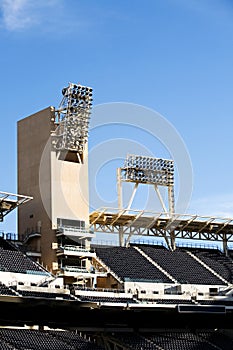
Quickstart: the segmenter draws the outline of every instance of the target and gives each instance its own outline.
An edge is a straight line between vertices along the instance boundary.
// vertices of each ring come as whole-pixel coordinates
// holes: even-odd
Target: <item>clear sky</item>
[[[49,106],[58,106],[62,97],[61,90],[70,82],[79,83],[93,87],[93,106],[100,106],[111,103],[127,103],[142,106],[158,113],[173,126],[183,141],[190,157],[193,172],[191,200],[187,209],[187,213],[196,213],[200,215],[218,215],[226,217],[233,217],[233,164],[232,160],[233,138],[233,5],[231,0],[91,0],[87,1],[73,0],[0,0],[0,76],[1,126],[0,151],[1,158],[0,191],[17,193],[17,161],[16,157],[17,121],[22,118]],[[107,148],[113,140],[114,148],[121,137],[130,141],[129,151],[134,153],[133,142],[140,142],[140,147],[144,146],[156,157],[168,156],[159,143],[149,139],[141,130],[132,135],[132,131],[121,125],[117,132],[112,128],[97,132],[90,132],[89,147],[96,147],[106,141]],[[90,181],[96,185],[101,197],[108,203],[116,195],[115,180],[115,168],[122,165],[122,160],[117,162],[118,156],[116,152],[112,163],[107,159],[97,175],[90,171]],[[15,214],[11,213],[0,226],[0,230],[16,231]],[[109,188],[101,179],[114,178],[114,185],[109,180]],[[117,121],[117,116],[110,115],[110,122]],[[125,153],[129,152],[126,146]]]

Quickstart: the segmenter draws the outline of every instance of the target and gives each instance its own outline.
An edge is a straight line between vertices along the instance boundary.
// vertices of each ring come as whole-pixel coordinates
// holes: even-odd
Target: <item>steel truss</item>
[[[110,233],[114,233],[119,235],[119,242],[121,246],[128,245],[132,236],[145,236],[160,237],[164,238],[168,246],[173,250],[175,249],[175,239],[205,240],[217,242],[222,242],[223,246],[223,251],[227,253],[227,245],[229,242],[233,242],[233,218],[226,218],[203,216],[188,214],[182,214],[174,213],[171,217],[169,213],[161,212],[153,212],[141,210],[110,208],[102,208],[96,211],[95,211],[90,214],[90,223],[91,227],[95,232]],[[126,240],[123,239],[127,236]]]
[[[0,222],[2,222],[4,217],[10,212],[16,208],[20,205],[27,202],[33,198],[29,196],[19,195],[20,194],[15,194],[4,192],[0,192]]]

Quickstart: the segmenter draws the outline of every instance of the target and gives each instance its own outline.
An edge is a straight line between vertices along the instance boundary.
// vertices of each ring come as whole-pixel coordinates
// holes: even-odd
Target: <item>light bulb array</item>
[[[90,116],[92,105],[92,88],[74,84],[70,83],[67,87],[63,88],[62,91],[63,97],[59,107],[55,113],[55,120],[57,124],[57,128],[55,132],[55,137],[53,141],[54,148],[57,150],[74,151],[82,154],[84,150],[84,147],[88,139],[89,124]]]
[[[160,158],[155,158],[143,156],[132,155],[128,155],[124,163],[124,165],[121,169],[121,178],[123,181],[143,183],[154,184],[168,186],[174,186],[174,161]]]

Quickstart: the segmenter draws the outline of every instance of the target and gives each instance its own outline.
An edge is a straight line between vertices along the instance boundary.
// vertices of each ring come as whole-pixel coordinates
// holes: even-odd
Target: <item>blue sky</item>
[[[1,158],[0,191],[17,193],[17,166],[16,151],[17,132],[16,125],[18,120],[50,105],[58,106],[62,97],[61,90],[70,82],[79,83],[93,87],[94,106],[119,102],[139,105],[159,113],[177,130],[189,153],[193,172],[191,200],[187,212],[202,215],[218,215],[226,217],[233,217],[233,165],[232,158],[233,140],[232,136],[233,124],[232,82],[233,78],[233,6],[231,0],[148,0],[142,1],[120,0],[116,1],[98,0],[83,1],[75,0],[0,0],[0,47],[1,131],[0,146]],[[162,157],[168,155],[157,141],[148,139],[141,131],[132,136],[132,132],[123,126],[117,130],[111,129],[98,132],[90,132],[90,147],[94,147],[100,143],[122,137],[138,142],[148,148],[155,156]],[[115,161],[106,163],[96,181],[101,197],[108,202],[116,195],[115,183],[109,182],[109,187],[101,183],[101,176],[115,181],[115,168],[120,164]],[[1,225],[0,230],[16,231],[15,214],[11,213]]]

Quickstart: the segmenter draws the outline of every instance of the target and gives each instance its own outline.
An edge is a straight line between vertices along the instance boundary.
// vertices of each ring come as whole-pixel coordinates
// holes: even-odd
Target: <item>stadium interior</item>
[[[50,107],[18,122],[18,194],[0,192],[0,222],[14,210],[18,210],[18,231],[16,235],[0,230],[0,350],[42,349],[67,350],[81,349],[100,350],[152,349],[163,350],[227,350],[233,349],[233,250],[229,247],[232,240],[233,224],[231,219],[208,217],[176,213],[174,195],[174,165],[172,160],[134,155],[128,155],[122,168],[117,169],[118,208],[103,208],[89,213],[89,201],[83,201],[73,181],[79,171],[86,171],[87,163],[85,155],[87,151],[89,122],[92,102],[92,88],[70,83],[62,92],[63,98],[59,108]],[[154,186],[164,210],[159,213],[132,210],[131,206],[139,184]],[[94,243],[93,239],[98,232],[117,235],[119,244],[111,245]],[[130,182],[134,187],[128,205],[123,207],[122,182]],[[41,136],[36,141],[32,130],[32,138],[25,134],[32,123],[38,123],[35,129],[42,128]],[[160,185],[167,189],[167,203],[163,202],[159,192]],[[80,180],[79,187],[88,193],[87,173],[84,181]],[[47,180],[45,188],[40,182],[44,175]],[[43,161],[47,164],[39,175]],[[57,179],[58,174],[60,180],[67,179],[61,184]],[[207,246],[206,241],[212,242],[212,246]],[[203,245],[194,244],[202,240]],[[75,195],[78,203],[72,201]],[[30,169],[26,175],[24,169]],[[66,189],[72,185],[72,191]],[[221,243],[221,249],[215,242]]]

